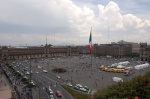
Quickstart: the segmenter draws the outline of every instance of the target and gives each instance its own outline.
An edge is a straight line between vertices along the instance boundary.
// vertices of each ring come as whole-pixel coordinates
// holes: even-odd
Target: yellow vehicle
[[[123,69],[110,68],[108,68],[104,65],[101,65],[100,68],[102,71],[110,72],[119,73],[124,73],[125,70]]]
[[[108,68],[108,70],[106,71],[110,72],[114,72],[114,69],[116,68]]]
[[[108,71],[109,68],[106,67],[102,69],[105,71]]]
[[[104,71],[105,70],[105,66],[103,64],[102,66],[101,64],[100,69]]]
[[[100,69],[101,69],[106,66],[102,65],[101,64]]]
[[[121,73],[124,73],[124,69],[114,69],[113,73],[114,72]]]

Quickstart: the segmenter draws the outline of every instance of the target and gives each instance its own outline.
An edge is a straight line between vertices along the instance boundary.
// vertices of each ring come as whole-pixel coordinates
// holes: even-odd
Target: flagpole
[[[89,40],[89,43],[88,48],[90,52],[91,56],[91,68],[92,66],[92,26],[91,28]]]

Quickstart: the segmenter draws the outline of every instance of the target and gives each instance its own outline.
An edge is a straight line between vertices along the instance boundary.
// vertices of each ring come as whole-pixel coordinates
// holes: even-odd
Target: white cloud
[[[92,9],[86,5],[80,6],[76,5],[70,0],[16,0],[10,1],[6,0],[2,0],[0,4],[0,37],[1,41],[6,41],[0,44],[18,44],[18,42],[24,44],[29,44],[38,45],[44,43],[47,35],[49,40],[52,44],[54,41],[54,33],[56,34],[55,38],[58,45],[62,42],[66,43],[79,44],[79,43],[84,44],[88,44],[88,40],[91,26],[93,30],[93,43],[104,43],[108,42],[108,37],[110,42],[115,40],[116,41],[122,39],[122,38],[127,41],[139,42],[139,39],[144,40],[143,42],[150,42],[149,37],[143,37],[148,35],[150,31],[150,20],[144,20],[132,14],[126,14],[122,15],[121,10],[117,3],[110,1],[106,6],[101,4],[97,4],[98,13]],[[18,35],[20,35],[22,39],[18,38]],[[143,38],[144,39],[140,38],[142,33]],[[9,34],[12,37],[8,37]],[[133,36],[136,35],[136,37]]]

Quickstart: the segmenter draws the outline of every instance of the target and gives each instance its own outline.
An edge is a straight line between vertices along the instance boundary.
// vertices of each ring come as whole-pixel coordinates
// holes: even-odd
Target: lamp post
[[[72,78],[73,66],[71,66],[71,81],[72,83]],[[72,65],[73,65],[73,64],[72,63]]]
[[[48,59],[47,60],[47,71],[51,71],[49,70],[49,66],[50,62],[49,64]]]
[[[30,60],[30,80],[29,78],[31,84],[31,54],[29,58]],[[32,99],[32,88],[30,88],[30,99]]]
[[[39,93],[39,99],[40,99],[40,89],[41,83],[38,83],[37,85]]]
[[[103,72],[102,74],[102,79],[101,77],[102,81],[102,89],[103,87],[103,81],[104,77],[103,76]]]

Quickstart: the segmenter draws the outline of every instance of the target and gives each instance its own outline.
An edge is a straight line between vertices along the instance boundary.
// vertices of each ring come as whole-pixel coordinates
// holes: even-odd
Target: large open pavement
[[[91,89],[87,93],[91,94],[95,92],[96,90],[104,88],[108,86],[117,83],[112,81],[112,77],[119,77],[123,79],[123,81],[126,81],[131,79],[136,76],[145,74],[145,73],[150,71],[150,67],[140,70],[133,70],[136,72],[133,74],[125,77],[123,73],[119,73],[107,72],[101,70],[100,67],[102,65],[109,66],[115,63],[127,61],[129,61],[129,64],[126,66],[131,66],[133,67],[137,65],[144,63],[133,59],[122,59],[104,58],[92,57],[92,66],[91,63],[91,59],[90,55],[83,55],[79,56],[68,56],[56,57],[46,58],[36,59],[24,60],[12,61],[10,62],[11,64],[14,63],[13,65],[16,70],[21,72],[25,76],[30,77],[24,69],[26,69],[28,72],[30,69],[30,65],[33,72],[31,76],[32,81],[36,84],[40,84],[40,92],[35,88],[33,89],[35,93],[40,93],[40,98],[41,97],[48,99],[49,95],[46,93],[45,88],[48,88],[46,87],[51,86],[52,89],[55,93],[57,89],[61,91],[63,95],[62,99],[72,99],[74,98],[59,85],[60,84],[67,84],[69,81],[73,86],[76,84],[80,84],[84,86],[87,86]],[[65,71],[67,72],[59,73],[58,70],[59,68],[67,70]],[[43,72],[43,70],[47,70],[48,71],[47,73]],[[58,99],[56,95],[54,94],[55,99],[55,98]],[[38,98],[39,96],[39,95],[35,94]],[[57,78],[58,75],[61,78]],[[56,71],[53,70],[56,69]]]
[[[146,72],[150,71],[150,67],[142,70],[135,70],[135,73],[129,76],[124,76],[124,74],[122,73],[115,73],[102,71],[98,68],[102,65],[110,66],[111,64],[125,61],[129,61],[130,63],[126,66],[131,66],[133,67],[140,64],[139,61],[132,60],[118,59],[112,59],[93,57],[92,60],[92,66],[91,63],[91,57],[88,55],[82,55],[84,56],[79,56],[63,57],[59,57],[43,59],[37,59],[37,61],[31,63],[32,67],[33,68],[39,66],[44,67],[42,68],[48,70],[49,73],[54,76],[59,75],[61,80],[65,83],[66,82],[70,82],[74,84],[81,84],[95,90],[103,88],[116,82],[111,81],[113,76],[123,78],[124,82],[125,81],[129,80],[135,76],[139,75],[143,75]],[[57,68],[62,68],[67,70],[67,72],[62,73],[58,73],[51,70],[55,69],[59,69]]]

